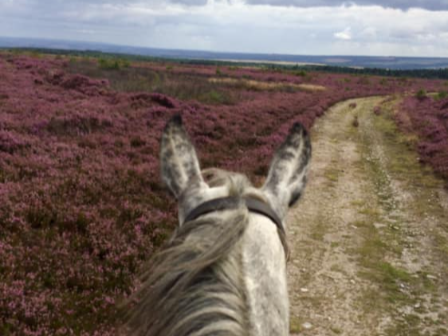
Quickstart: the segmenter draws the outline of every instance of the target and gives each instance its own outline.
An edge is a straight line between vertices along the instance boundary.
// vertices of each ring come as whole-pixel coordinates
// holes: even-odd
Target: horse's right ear
[[[176,115],[167,123],[162,136],[160,154],[162,179],[177,199],[192,181],[200,182],[202,178],[198,161],[195,149],[188,136],[182,124],[182,119],[180,115]]]
[[[296,122],[291,129],[287,137],[276,153],[270,167],[267,179],[262,189],[277,213],[281,218],[285,217],[289,207],[295,204],[299,199],[302,193],[306,183],[307,174],[309,161],[311,157],[311,145],[308,133],[304,127],[300,124]]]

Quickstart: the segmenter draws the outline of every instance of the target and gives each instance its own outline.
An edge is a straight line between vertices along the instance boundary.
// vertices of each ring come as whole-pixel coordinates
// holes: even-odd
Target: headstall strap
[[[228,197],[224,198],[220,198],[209,201],[202,204],[197,207],[190,212],[185,218],[184,223],[190,221],[194,220],[203,215],[208,214],[213,212],[236,208],[241,200],[237,197]],[[243,198],[245,204],[249,211],[263,215],[271,219],[275,224],[280,231],[284,234],[285,230],[281,220],[272,208],[267,204],[257,199],[253,198]]]

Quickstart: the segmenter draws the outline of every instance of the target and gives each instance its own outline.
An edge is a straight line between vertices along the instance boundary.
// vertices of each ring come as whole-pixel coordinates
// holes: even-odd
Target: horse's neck
[[[252,334],[259,336],[269,336],[276,335],[281,336],[289,334],[289,306],[286,279],[286,265],[284,248],[278,235],[276,225],[267,218],[261,215],[251,214],[249,217],[249,224],[243,238],[243,261],[244,277],[247,290],[250,321],[253,328]]]

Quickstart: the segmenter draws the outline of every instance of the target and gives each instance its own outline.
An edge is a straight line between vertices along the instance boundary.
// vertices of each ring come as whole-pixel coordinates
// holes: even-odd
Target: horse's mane
[[[128,313],[128,325],[133,335],[161,336],[203,336],[208,335],[245,336],[249,335],[250,325],[245,286],[242,277],[242,249],[239,245],[248,223],[248,213],[246,208],[242,206],[227,213],[224,220],[219,216],[187,222],[177,229],[167,248],[158,255],[144,274],[142,288],[132,297],[139,302]]]

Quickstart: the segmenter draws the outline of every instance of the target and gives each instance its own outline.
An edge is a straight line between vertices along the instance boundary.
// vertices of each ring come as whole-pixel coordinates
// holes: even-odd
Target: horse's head
[[[300,124],[295,124],[274,157],[264,185],[260,188],[255,188],[244,175],[216,169],[208,169],[201,172],[196,152],[183,126],[179,115],[169,121],[163,133],[161,145],[161,167],[163,179],[178,201],[180,226],[175,232],[166,249],[155,258],[152,266],[145,274],[144,285],[137,295],[139,304],[131,312],[128,325],[138,334],[175,336],[200,335],[288,335],[289,331],[285,257],[288,253],[283,222],[287,211],[300,197],[304,187],[311,148],[307,132]],[[271,225],[269,219],[278,227]]]
[[[200,166],[195,149],[182,124],[181,116],[175,116],[168,123],[163,133],[161,144],[161,167],[163,180],[179,202],[179,219],[182,224],[187,214],[201,204],[215,199],[235,196],[239,197],[254,198],[268,204],[282,221],[286,215],[288,208],[295,204],[301,196],[306,180],[308,164],[311,154],[311,146],[307,131],[298,123],[294,124],[285,140],[275,154],[265,183],[262,188],[255,188],[244,175],[217,169],[207,169],[201,172]]]

